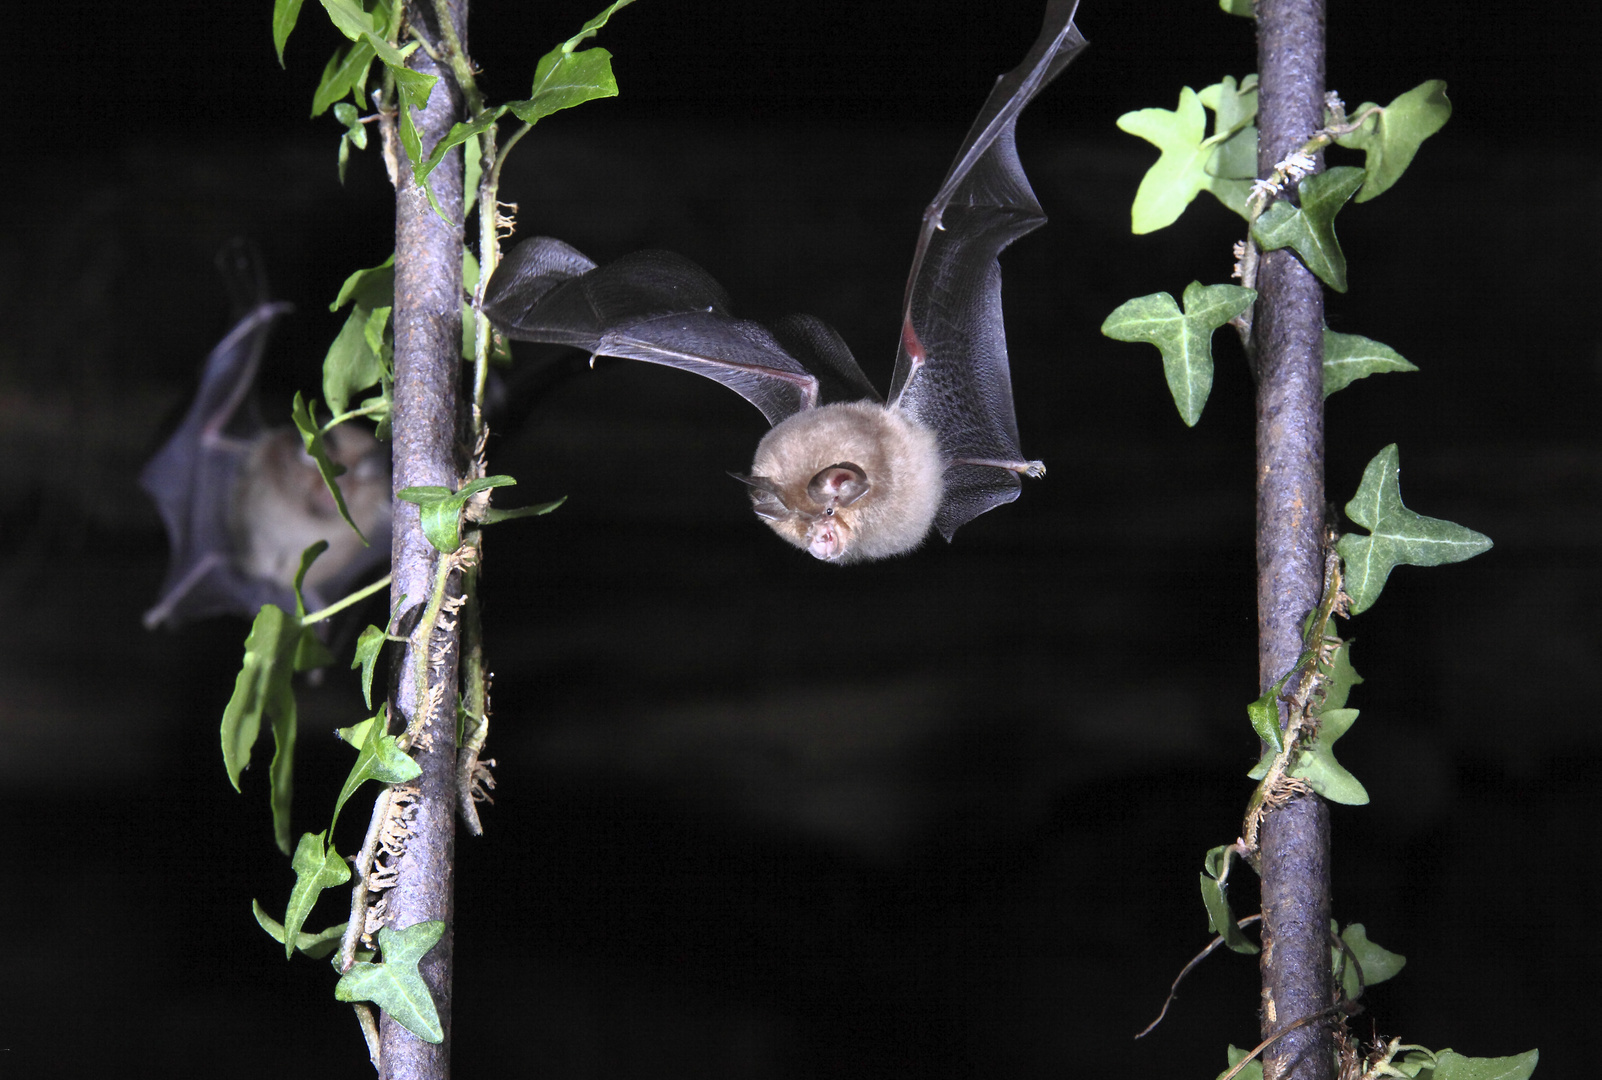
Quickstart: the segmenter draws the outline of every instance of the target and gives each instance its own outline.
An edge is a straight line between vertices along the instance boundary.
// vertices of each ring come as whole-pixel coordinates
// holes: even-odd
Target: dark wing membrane
[[[1020,111],[1087,43],[1072,22],[1078,0],[1056,0],[1048,5],[1043,31],[1020,67],[1000,78],[969,132],[943,186],[926,211],[906,295],[901,339],[890,400],[938,433],[942,449],[951,459],[1020,460],[1000,299],[999,253],[1009,244],[1046,220],[1019,163],[1014,145],[1015,124]],[[1019,480],[1011,470],[985,468],[967,480],[948,474],[948,496],[936,523],[945,535],[984,511],[1017,498]],[[994,490],[986,494],[985,476]]]
[[[682,256],[662,251],[636,252],[601,268],[561,241],[540,237],[527,240],[510,252],[487,285],[481,308],[499,331],[515,339],[572,345],[593,353],[678,367],[717,381],[753,403],[772,424],[829,399],[824,392],[867,382],[836,335],[815,320],[802,320],[807,329],[795,334],[787,328],[783,341],[758,323],[733,318],[725,292],[702,268]],[[824,358],[817,375],[803,361],[808,349]],[[800,358],[787,347],[793,345],[804,353]],[[845,364],[855,376],[840,372]]]
[[[246,314],[208,356],[197,395],[174,434],[142,471],[139,483],[154,499],[169,536],[170,562],[157,605],[145,614],[147,627],[231,612],[252,615],[264,602],[281,602],[288,592],[263,582],[258,597],[250,580],[238,572],[230,555],[232,489],[256,423],[242,430],[236,422],[247,402],[273,321],[291,309],[288,303],[261,303]]]

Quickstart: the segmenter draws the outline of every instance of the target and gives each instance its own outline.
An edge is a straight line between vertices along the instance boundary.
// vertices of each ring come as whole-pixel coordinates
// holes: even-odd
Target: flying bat
[[[934,526],[948,541],[962,524],[1019,496],[1021,475],[1043,475],[1043,463],[1024,459],[1020,450],[1001,313],[999,252],[1046,221],[1016,155],[1013,134],[1021,109],[1087,45],[1073,21],[1078,0],[1050,0],[1041,34],[1019,67],[998,79],[923,220],[904,297],[899,350],[886,405],[834,330],[811,316],[791,316],[770,328],[734,317],[723,289],[700,266],[674,253],[643,250],[601,267],[562,241],[536,236],[511,250],[486,286],[481,308],[498,330],[510,338],[577,346],[589,352],[679,367],[722,383],[755,405],[774,427],[759,443],[750,475],[732,474],[749,486],[754,511],[783,538],[823,560],[844,564],[912,551]]]
[[[390,476],[387,450],[367,432],[344,424],[325,437],[331,457],[348,470],[338,481],[354,518],[373,546],[365,548],[343,520],[294,427],[269,428],[262,422],[255,398],[255,381],[270,330],[291,305],[270,301],[259,259],[250,246],[236,242],[218,256],[244,314],[207,357],[196,396],[173,435],[141,472],[140,484],[156,503],[169,537],[169,567],[157,602],[143,617],[148,629],[228,613],[251,617],[268,602],[293,611],[293,583],[303,549],[324,538],[331,547],[311,566],[303,585],[308,603],[314,608],[339,594],[353,579],[389,554]]]

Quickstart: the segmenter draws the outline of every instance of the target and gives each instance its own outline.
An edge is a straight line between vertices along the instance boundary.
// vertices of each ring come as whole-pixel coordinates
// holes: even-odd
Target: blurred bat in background
[[[486,287],[481,309],[510,338],[573,345],[593,353],[675,366],[718,381],[752,402],[774,426],[759,444],[750,476],[735,475],[750,487],[754,511],[786,540],[823,560],[842,563],[899,555],[918,546],[933,525],[949,540],[958,527],[1019,495],[1021,475],[1043,475],[1043,464],[1024,459],[1019,447],[1000,303],[999,252],[1046,221],[1016,155],[1013,132],[1020,112],[1087,44],[1072,22],[1078,0],[1050,0],[1040,36],[1018,68],[998,79],[924,218],[904,299],[899,352],[886,406],[837,334],[818,319],[797,315],[768,328],[732,317],[725,292],[703,269],[684,257],[660,250],[635,253],[601,267],[558,239],[532,237],[509,252]]]
[[[331,497],[294,427],[265,428],[255,400],[255,380],[271,325],[290,310],[290,304],[270,301],[258,253],[245,242],[234,242],[217,258],[243,315],[207,358],[196,397],[173,435],[142,471],[139,483],[154,500],[167,529],[170,547],[169,567],[157,603],[143,616],[146,627],[172,626],[222,613],[252,617],[266,603],[294,610],[293,582],[303,549],[323,538],[331,545],[308,572],[303,589],[312,609],[338,596],[354,578],[389,556],[390,473],[387,449],[366,432],[346,424],[325,437],[331,456],[348,470],[338,481],[353,517],[373,545],[367,548],[341,519]]]

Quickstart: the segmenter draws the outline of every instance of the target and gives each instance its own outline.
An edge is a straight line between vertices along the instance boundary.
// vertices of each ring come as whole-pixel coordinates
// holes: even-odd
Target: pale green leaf
[[[1388,346],[1359,335],[1339,334],[1326,328],[1323,332],[1323,393],[1326,398],[1356,380],[1377,373],[1417,371],[1416,367]]]
[[[275,0],[272,18],[272,33],[276,54],[281,67],[285,67],[284,54],[285,45],[297,22],[303,0]]]
[[[1371,531],[1368,537],[1348,532],[1336,546],[1345,566],[1345,588],[1352,601],[1351,612],[1356,615],[1371,606],[1378,597],[1391,570],[1398,565],[1432,566],[1465,560],[1491,548],[1491,539],[1461,525],[1417,514],[1402,505],[1399,484],[1399,452],[1394,443],[1375,456],[1367,466],[1359,490],[1345,508],[1350,520]]]
[[[379,383],[385,373],[382,353],[372,347],[366,331],[372,312],[359,303],[352,311],[326,354],[323,366],[323,391],[330,410],[336,417],[348,409],[351,396]]]
[[[443,1041],[443,1031],[434,1002],[416,965],[437,942],[446,928],[443,921],[433,920],[415,924],[402,930],[382,926],[377,933],[383,963],[358,962],[340,978],[335,988],[336,1001],[371,1001],[378,1005],[393,1019],[424,1041],[437,1044]]]
[[[367,780],[377,780],[382,783],[407,783],[421,774],[420,766],[398,746],[398,737],[385,734],[385,725],[375,717],[366,734],[365,740],[336,800],[334,818],[329,827],[331,831],[344,804]]]
[[[1164,227],[1176,220],[1200,191],[1209,190],[1228,207],[1242,213],[1250,183],[1210,175],[1206,167],[1216,148],[1206,138],[1206,115],[1200,95],[1186,86],[1181,92],[1177,110],[1150,108],[1126,113],[1117,119],[1118,128],[1155,144],[1161,152],[1159,159],[1148,171],[1139,186],[1131,211],[1132,232],[1141,235]]]
[[[369,710],[372,706],[372,682],[377,660],[387,639],[385,631],[377,626],[369,625],[359,634],[351,667],[361,669],[362,689],[366,706]]]
[[[1398,97],[1378,114],[1368,118],[1358,130],[1336,139],[1340,146],[1366,151],[1364,186],[1355,200],[1360,203],[1368,201],[1392,187],[1410,164],[1422,142],[1441,128],[1450,117],[1452,107],[1445,93],[1446,83],[1441,80],[1430,80]],[[1350,115],[1356,116],[1373,107],[1371,103],[1366,103]]]
[[[396,497],[419,506],[422,526],[425,536],[436,549],[449,555],[460,547],[460,520],[462,511],[469,499],[480,492],[497,487],[516,485],[516,480],[509,476],[498,475],[470,480],[457,492],[453,493],[444,487],[434,486],[412,486],[396,492]]]
[[[270,772],[275,840],[286,855],[290,853],[288,823],[292,759],[296,727],[296,705],[291,682],[301,631],[300,621],[274,605],[263,605],[245,642],[245,653],[232,695],[224,711],[220,732],[225,769],[236,791],[240,790],[240,777],[258,737],[264,714],[272,725],[277,747]]]
[[[315,91],[311,115],[315,119],[337,102],[348,96],[359,98],[375,55],[371,45],[364,39],[352,43],[347,49],[336,52],[328,61]],[[340,121],[350,127],[349,121]],[[365,134],[361,143],[365,147]]]
[[[1250,306],[1256,297],[1255,291],[1234,285],[1203,286],[1194,281],[1185,289],[1183,313],[1169,293],[1157,293],[1127,301],[1108,316],[1100,329],[1104,335],[1122,341],[1152,343],[1162,354],[1165,377],[1184,422],[1191,427],[1198,421],[1210,391],[1213,377],[1213,362],[1210,349],[1213,332]]]
[[[286,960],[292,956],[300,931],[322,891],[346,883],[352,875],[349,866],[331,845],[325,846],[326,833],[304,833],[296,847],[291,864],[296,877],[286,911],[283,927]]]
[[[1219,6],[1224,13],[1252,19],[1256,17],[1254,0],[1218,0]]]
[[[309,404],[303,400],[301,393],[297,392],[292,404],[292,419],[301,435],[305,450],[316,464],[327,489],[331,494],[342,517],[366,547],[369,543],[352,518],[336,478],[347,470],[329,457],[320,428],[315,419],[316,399]]]
[[[392,307],[394,303],[394,254],[377,266],[356,271],[348,276],[342,285],[336,298],[329,307],[330,312],[336,312],[347,303],[354,302],[365,309],[372,310],[382,307]]]
[[[1467,1057],[1449,1049],[1440,1051],[1436,1056],[1436,1066],[1432,1080],[1526,1080],[1534,1071],[1538,1062],[1539,1050],[1533,1050],[1514,1056],[1495,1058],[1477,1058]]]
[[[1204,860],[1204,870],[1199,876],[1203,901],[1209,917],[1209,927],[1212,932],[1221,936],[1226,946],[1237,953],[1256,954],[1260,949],[1242,933],[1225,895],[1225,886],[1220,882],[1230,858],[1231,845],[1224,845],[1210,850]]]
[[[294,947],[315,960],[332,954],[339,946],[347,924],[341,923],[314,934],[302,931],[294,936]],[[288,937],[284,927],[269,916],[259,902],[252,900],[252,909],[258,923],[276,942],[285,943]]]
[[[1285,200],[1276,201],[1252,226],[1252,236],[1264,251],[1291,247],[1310,270],[1337,292],[1345,292],[1347,288],[1346,262],[1335,235],[1334,220],[1336,214],[1363,181],[1363,171],[1353,167],[1340,166],[1306,178],[1299,185],[1300,208]]]
[[[1263,1065],[1260,1057],[1249,1062],[1235,1075],[1234,1080],[1263,1080]],[[1250,1051],[1236,1047],[1231,1044],[1227,1049],[1228,1067],[1220,1072],[1219,1077],[1223,1077],[1249,1056]],[[1220,0],[1221,4],[1227,5],[1233,0]],[[1235,2],[1249,2],[1249,0],[1235,0]]]
[[[1394,977],[1406,963],[1405,957],[1387,950],[1369,940],[1363,924],[1355,923],[1345,927],[1340,936],[1361,969],[1363,987],[1370,987]],[[1332,961],[1335,970],[1341,972],[1341,984],[1346,1000],[1356,1000],[1359,995],[1358,971],[1345,956],[1344,950],[1332,947]]]

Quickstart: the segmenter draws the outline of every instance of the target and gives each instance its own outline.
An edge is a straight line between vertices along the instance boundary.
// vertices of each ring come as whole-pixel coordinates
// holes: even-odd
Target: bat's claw
[[[1044,476],[1046,472],[1046,468],[1043,462],[1039,460],[1032,460],[1021,464],[1023,465],[1017,470],[1025,475],[1034,478],[1038,478]]]

